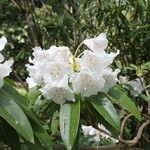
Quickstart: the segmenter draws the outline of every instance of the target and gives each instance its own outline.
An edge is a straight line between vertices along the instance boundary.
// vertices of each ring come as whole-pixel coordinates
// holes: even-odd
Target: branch
[[[130,116],[131,118],[131,114],[129,115],[123,120],[122,124],[121,128],[122,126],[121,131],[121,133],[119,139],[120,141],[126,144],[133,145],[137,144],[142,135],[143,130],[150,124],[150,120],[148,120],[141,125],[138,131],[136,136],[131,140],[125,140],[122,138],[124,126],[126,122],[126,121]]]
[[[119,139],[123,139],[123,133],[126,122],[131,116],[134,116],[132,114],[128,114],[123,120],[121,126]]]

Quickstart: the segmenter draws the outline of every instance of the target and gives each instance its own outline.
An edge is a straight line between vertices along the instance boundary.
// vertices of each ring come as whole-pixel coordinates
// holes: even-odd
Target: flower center
[[[95,58],[92,57],[88,58],[90,64],[92,68],[98,67],[99,65],[99,61]]]
[[[54,93],[54,97],[61,98],[65,97],[65,92],[63,88],[55,88]]]
[[[62,66],[57,64],[54,64],[51,66],[50,73],[53,78],[57,78],[58,79],[59,77],[60,79],[63,74],[62,72],[63,72]]]
[[[89,77],[89,76],[85,74],[81,74],[81,82],[84,87],[85,91],[87,88],[88,87],[89,87],[93,86],[93,82],[92,81]]]
[[[74,57],[70,57],[69,61],[70,59],[70,64],[72,68],[73,71],[75,72],[79,72],[80,70],[80,66],[77,62],[77,59]]]

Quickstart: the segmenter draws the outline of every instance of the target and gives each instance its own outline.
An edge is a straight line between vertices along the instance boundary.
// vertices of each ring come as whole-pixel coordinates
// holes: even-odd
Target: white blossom
[[[128,82],[128,78],[124,76],[121,76],[120,74],[119,78],[119,82],[122,84],[124,84]]]
[[[142,82],[143,82],[143,78],[142,80],[141,78],[142,81],[139,80],[141,79],[138,78],[135,79],[128,82],[133,88],[133,91],[131,91],[131,94],[135,96],[136,97],[140,94],[141,94],[143,90],[144,92],[144,90],[143,86],[141,82]]]
[[[35,64],[36,65],[31,65],[27,64],[27,66],[26,64],[27,70],[29,73],[30,78],[32,78],[35,83],[40,86],[41,85],[43,84],[43,75],[41,71],[40,73],[40,66]]]
[[[92,141],[96,143],[97,144],[100,142],[101,138],[105,139],[109,139],[115,143],[119,142],[118,141],[118,140],[108,135],[109,134],[111,135],[110,131],[107,130],[103,124],[98,124],[98,128],[99,128],[107,132],[108,134],[106,134],[102,132],[100,132],[100,131],[96,129],[92,126],[91,125],[89,126],[82,125],[81,128],[83,133],[85,137],[87,137],[89,141]]]
[[[85,67],[89,68],[92,72],[99,72],[101,71],[108,66],[109,63],[106,62],[106,59],[105,59],[99,55],[96,55],[98,54],[92,52],[92,51],[87,50],[85,51],[84,52],[84,53],[80,61],[80,65],[81,67]]]
[[[84,40],[84,44],[92,50],[85,50],[82,56],[75,58],[71,53],[68,47],[62,46],[57,47],[53,45],[49,49],[45,50],[39,47],[35,47],[33,50],[33,58],[29,58],[29,64],[26,65],[30,77],[35,83],[41,87],[42,94],[47,98],[52,100],[57,103],[61,104],[68,100],[74,101],[73,93],[79,93],[85,97],[89,97],[103,91],[108,92],[109,88],[116,84],[118,80],[117,77],[118,71],[113,71],[110,67],[114,59],[119,53],[118,50],[116,54],[112,52],[109,54],[105,52],[105,48],[107,47],[108,41],[104,32],[97,37],[90,39]]]
[[[67,64],[63,62],[53,61],[54,62],[50,62],[50,63],[45,65],[45,67],[41,68],[41,72],[43,72],[44,80],[46,83],[47,81],[47,79],[50,78],[53,80],[57,80],[58,81],[64,78],[64,76],[68,75],[69,76],[70,71],[71,73],[71,67]]]
[[[4,49],[7,42],[7,41],[6,37],[1,37],[0,40],[0,51]]]
[[[108,41],[106,37],[106,34],[105,33],[101,33],[100,35],[94,38],[84,40],[83,43],[89,48],[93,51],[100,52],[105,52],[103,51],[107,48],[108,44]]]
[[[50,85],[50,83],[45,85],[42,89],[41,87],[41,91],[42,93],[47,99],[52,100],[56,103],[58,104],[62,104],[65,103],[66,99],[68,101],[75,101],[74,95],[73,91],[69,88],[67,80],[67,78],[62,79],[60,82],[52,82],[52,80]]]
[[[100,138],[99,134],[100,132],[96,129],[91,126],[92,125],[88,126],[83,125],[81,126],[82,130],[82,131],[85,137],[88,137],[88,140],[91,141],[96,142],[94,143],[99,143],[100,142]]]
[[[81,67],[84,66],[88,68],[92,71],[99,73],[101,72],[111,64],[116,56],[119,54],[119,50],[117,53],[113,53],[113,52],[109,54],[106,53],[106,52],[98,54],[99,53],[92,52],[88,50],[85,50],[80,62]]]
[[[26,81],[28,85],[29,88],[32,88],[36,86],[37,85],[31,77],[27,77]]]
[[[91,125],[89,126],[82,125],[82,127],[81,125],[82,131],[85,137],[87,137],[88,136],[90,131],[93,127]]]
[[[103,76],[105,80],[105,84],[102,90],[104,92],[108,92],[110,88],[114,86],[119,80],[118,80],[117,76],[120,71],[120,69],[116,69],[114,72],[111,68],[107,68],[103,73],[104,75]]]
[[[70,59],[70,58],[72,55],[68,47],[64,46],[58,46],[60,47],[53,46],[49,49],[55,49],[57,52],[55,58],[57,60],[61,61],[62,62],[69,63]]]
[[[0,52],[0,63],[4,61],[4,57]]]
[[[103,87],[105,83],[105,81],[103,77],[98,75],[99,74],[92,73],[89,69],[85,68],[81,68],[83,69],[78,73],[75,76],[73,81],[72,82],[73,89],[75,93],[80,93],[84,96],[86,97],[90,97],[92,95],[96,95]]]
[[[12,59],[5,61],[4,62],[4,58],[2,54],[0,52],[0,87],[4,86],[3,85],[3,78],[9,75],[12,70],[11,67],[13,63],[13,60]],[[0,38],[0,51],[3,50],[3,49],[5,46],[7,42],[7,39],[5,37],[1,37],[3,38]]]

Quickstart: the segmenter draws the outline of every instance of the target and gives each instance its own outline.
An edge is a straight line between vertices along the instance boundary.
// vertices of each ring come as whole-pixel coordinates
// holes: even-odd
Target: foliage
[[[10,43],[7,49],[7,55],[15,58],[15,64],[14,68],[18,73],[17,68],[19,71],[19,76],[23,77],[26,73],[24,67],[21,67],[28,61],[28,57],[31,53],[31,46],[35,46],[33,40],[31,39],[30,26],[26,19],[27,19],[26,15],[30,15],[32,16],[31,21],[35,27],[32,28],[38,28],[38,33],[37,37],[37,41],[46,47],[48,47],[53,44],[58,45],[66,45],[70,47],[73,53],[77,47],[80,43],[85,37],[99,34],[101,32],[106,31],[108,35],[110,45],[107,51],[114,51],[117,49],[121,50],[120,59],[121,63],[123,67],[127,66],[131,63],[140,65],[148,61],[149,51],[149,33],[149,21],[150,15],[149,11],[150,5],[149,1],[139,0],[134,2],[127,0],[112,1],[108,0],[80,1],[51,1],[47,0],[40,3],[34,0],[34,3],[28,2],[32,7],[27,6],[27,8],[24,8],[19,1],[15,1],[15,3],[9,0],[6,1],[2,0],[0,3],[1,7],[1,11],[0,20],[3,20],[0,25],[1,26],[0,35],[5,35],[9,39]],[[28,9],[32,11],[28,14],[26,13]]]
[[[135,1],[127,0],[71,0],[43,0],[39,1],[35,0],[0,0],[0,36],[6,36],[9,42],[4,52],[5,58],[14,57],[14,62],[13,71],[10,76],[12,80],[6,78],[3,86],[0,90],[0,149],[24,150],[33,149],[40,150],[44,149],[48,150],[62,148],[66,148],[70,150],[88,147],[92,149],[95,145],[99,146],[107,144],[107,145],[116,144],[111,138],[118,139],[120,143],[123,147],[125,142],[125,150],[133,147],[147,149],[149,148],[150,131],[148,127],[150,123],[150,98],[149,91],[150,87],[149,78],[150,64],[149,60],[150,38],[150,2],[146,0],[139,0]],[[85,38],[97,35],[101,32],[106,32],[108,38],[109,44],[107,48],[107,52],[120,50],[120,54],[111,66],[113,69],[118,68],[121,70],[120,74],[127,78],[127,81],[118,80],[119,83],[109,89],[108,93],[100,92],[96,95],[85,97],[79,94],[75,94],[75,102],[69,101],[59,105],[45,98],[39,90],[42,85],[28,89],[24,83],[28,73],[25,67],[32,52],[33,46],[40,46],[48,49],[52,45],[60,46],[63,45],[70,47],[71,52],[74,54],[77,48],[80,55],[85,48],[81,43]],[[83,136],[83,130],[80,128],[84,125],[91,125],[97,130],[109,136],[108,138],[101,137],[100,142],[95,142],[89,140],[94,138],[96,133],[93,133],[87,137]],[[105,126],[104,132],[98,125],[99,123]],[[21,87],[16,86],[16,80],[20,82]],[[148,124],[143,129],[140,128],[146,123]],[[136,140],[124,140],[127,139],[132,139],[135,137]],[[136,88],[140,85],[140,91]],[[136,133],[142,131],[142,135]]]
[[[0,108],[0,114],[2,122],[4,122],[2,125],[6,124],[6,126],[1,126],[0,138],[1,142],[3,142],[4,146],[6,143],[7,145],[12,147],[12,149],[17,150],[15,149],[20,149],[21,145],[20,138],[26,143],[28,141],[32,143],[32,144],[37,142],[38,141],[42,142],[43,145],[49,149],[50,149],[51,145],[51,138],[46,131],[42,126],[39,119],[37,117],[28,107],[28,104],[26,103],[26,99],[15,90],[9,83],[5,83],[5,84],[2,89],[1,87],[0,94],[0,101],[1,99]],[[10,134],[7,134],[7,131],[10,130]],[[7,122],[7,123],[3,120],[4,118]],[[37,139],[34,139],[34,135],[36,138]],[[11,137],[14,136],[14,138]]]

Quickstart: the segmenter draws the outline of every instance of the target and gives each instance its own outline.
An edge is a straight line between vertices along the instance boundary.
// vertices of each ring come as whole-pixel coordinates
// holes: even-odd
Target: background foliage
[[[35,46],[40,46],[46,49],[53,45],[64,45],[70,47],[72,53],[74,53],[79,44],[85,39],[97,35],[102,32],[106,32],[110,44],[107,49],[108,52],[120,50],[120,54],[117,58],[112,67],[117,67],[121,69],[121,74],[127,76],[131,79],[138,77],[144,77],[147,85],[149,84],[150,74],[149,75],[150,65],[149,61],[150,51],[150,0],[138,0],[134,1],[130,0],[50,0],[0,0],[0,36],[6,36],[9,42],[3,52],[6,58],[13,57],[15,61],[13,72],[11,74],[11,78],[18,81],[24,82],[28,74],[25,68],[25,64],[28,63],[28,59],[32,52],[32,48]],[[148,115],[148,103],[150,103],[149,97],[144,93],[141,97],[134,98],[129,92],[128,88],[124,89],[117,87],[113,89],[109,92],[111,102],[108,109],[93,99],[88,103],[81,102],[81,105],[77,102],[72,106],[69,104],[60,107],[60,106],[52,102],[44,101],[44,97],[39,97],[40,93],[34,88],[27,92],[26,90],[21,88],[14,89],[5,82],[5,86],[0,90],[2,101],[0,101],[0,105],[7,106],[7,102],[9,101],[13,103],[12,108],[4,110],[0,110],[1,112],[5,111],[12,117],[12,121],[6,122],[8,116],[7,115],[0,119],[1,129],[0,140],[5,143],[0,142],[0,146],[10,145],[15,150],[20,149],[20,146],[24,149],[50,149],[51,141],[55,144],[63,144],[58,130],[59,126],[59,109],[62,116],[67,112],[63,110],[66,110],[76,118],[80,118],[79,107],[82,106],[81,117],[80,123],[77,121],[74,125],[70,115],[68,117],[70,122],[75,126],[77,135],[78,133],[76,124],[80,125],[88,123],[96,126],[99,121],[103,122],[110,131],[112,131],[113,136],[118,135],[119,123],[121,121],[115,118],[117,113],[119,114],[119,119],[126,113],[126,110],[134,115],[136,119],[129,119],[129,125],[126,129],[126,137],[131,138],[136,134],[135,130],[140,125],[136,123],[142,122],[149,117]],[[20,125],[19,131],[15,121],[18,111],[19,110],[21,115],[25,118],[27,123],[23,129],[21,123]],[[75,139],[75,135],[71,134],[73,136],[69,139],[65,139],[66,136],[63,137],[66,145],[72,146]],[[86,139],[81,135],[79,140],[81,144],[88,146],[89,143],[84,142]],[[138,146],[148,147],[144,139],[142,139]],[[142,117],[139,111],[139,106],[143,106]],[[27,134],[27,128],[33,128],[33,131]],[[150,131],[146,129],[145,134],[147,138]],[[6,133],[6,129],[9,129],[10,136]],[[33,135],[36,143],[33,145]],[[11,133],[14,137],[12,140],[10,137]],[[103,96],[99,96],[100,102]],[[20,145],[19,140],[23,141]],[[7,94],[12,96],[8,98]],[[105,121],[102,117],[107,118]],[[81,51],[85,48],[81,47]],[[16,111],[16,105],[18,109]],[[75,141],[75,147],[77,144]]]
[[[32,51],[32,47],[40,45],[46,48],[54,44],[59,45],[65,45],[70,47],[73,53],[77,47],[83,39],[97,35],[101,32],[105,31],[108,35],[109,42],[111,43],[108,48],[108,51],[116,51],[118,48],[121,52],[119,60],[120,60],[122,66],[127,66],[131,63],[136,65],[140,65],[148,61],[150,53],[149,51],[150,47],[149,43],[150,41],[150,11],[149,13],[150,6],[150,2],[146,0],[139,0],[135,1],[125,0],[95,0],[91,1],[87,0],[77,0],[73,1],[67,0],[63,1],[59,0],[34,0],[29,1],[17,0],[0,0],[0,36],[5,35],[8,39],[10,43],[7,47],[6,52],[7,57],[15,57],[15,65],[14,67],[16,71],[19,70],[18,75],[22,78],[24,78],[26,74],[24,66],[28,61],[28,57]]]

